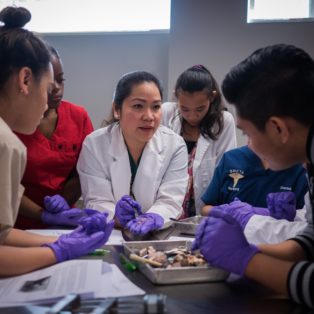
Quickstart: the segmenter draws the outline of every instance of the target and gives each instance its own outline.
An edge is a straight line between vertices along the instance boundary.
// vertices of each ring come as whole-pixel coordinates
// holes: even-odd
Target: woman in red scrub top
[[[53,66],[54,74],[54,87],[52,91],[48,96],[48,109],[45,113],[36,131],[31,135],[17,134],[20,139],[27,148],[27,164],[22,183],[26,189],[22,198],[18,216],[15,227],[22,229],[30,229],[43,228],[47,227],[41,219],[44,208],[43,200],[45,196],[51,196],[57,194],[61,194],[71,206],[77,201],[81,194],[80,182],[76,169],[76,165],[81,148],[82,143],[86,136],[94,130],[90,119],[85,109],[69,102],[62,100],[64,89],[64,75],[62,63],[59,54],[53,47],[49,47],[51,55],[51,62]]]

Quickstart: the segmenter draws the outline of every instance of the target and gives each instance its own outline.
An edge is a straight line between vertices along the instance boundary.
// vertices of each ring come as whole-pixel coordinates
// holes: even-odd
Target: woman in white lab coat
[[[115,216],[116,223],[136,234],[144,234],[152,230],[160,228],[169,222],[171,218],[179,218],[182,213],[182,205],[188,181],[187,170],[187,152],[185,144],[181,137],[167,128],[160,126],[161,114],[162,90],[158,79],[148,72],[139,71],[125,74],[117,84],[113,101],[113,118],[108,126],[95,131],[86,138],[79,158],[77,167],[80,177],[83,199],[86,207],[109,213],[109,217]]]
[[[201,198],[212,178],[216,166],[219,162],[224,152],[236,147],[236,138],[235,125],[233,117],[229,112],[227,112],[222,104],[220,91],[217,83],[209,70],[202,65],[196,65],[187,69],[178,77],[175,88],[175,95],[178,102],[170,102],[162,104],[163,117],[161,123],[182,136],[185,141],[189,154],[189,179],[188,188],[183,205],[184,215],[181,217],[184,218],[200,214],[201,209],[204,205]]]

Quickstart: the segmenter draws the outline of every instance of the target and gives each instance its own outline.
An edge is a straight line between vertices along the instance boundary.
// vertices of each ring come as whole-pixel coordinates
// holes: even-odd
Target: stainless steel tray
[[[152,283],[164,285],[167,284],[174,284],[202,282],[213,282],[225,280],[228,275],[228,273],[220,269],[208,265],[196,267],[176,267],[168,269],[164,268],[156,268],[144,263],[138,263],[139,269]],[[127,256],[133,253],[137,254],[140,249],[150,246],[153,246],[157,250],[165,251],[181,246],[187,247],[189,249],[191,246],[192,241],[137,241],[135,242],[127,242],[123,243],[124,251]]]
[[[179,220],[174,222],[175,228],[179,234],[194,235],[198,226],[201,222],[202,220],[206,218],[207,217],[201,216],[193,216],[195,217],[190,217],[185,219]]]
[[[192,217],[176,221],[176,220],[172,221],[170,225],[166,228],[152,232],[151,232],[144,236],[140,236],[134,235],[126,229],[122,231],[122,235],[125,241],[144,241],[161,240],[165,240],[172,236],[181,236],[194,238],[196,230],[201,221],[207,217],[201,216]]]

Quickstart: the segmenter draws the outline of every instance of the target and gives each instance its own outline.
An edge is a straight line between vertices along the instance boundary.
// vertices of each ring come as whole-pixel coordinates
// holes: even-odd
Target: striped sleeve
[[[307,306],[314,309],[314,263],[312,262],[303,261],[295,264],[290,271],[288,278],[288,291],[291,299],[296,302]]]
[[[304,261],[296,263],[291,269],[288,278],[288,291],[291,299],[298,303],[303,304],[311,308],[314,308],[314,243],[314,230],[313,225],[309,225],[301,234],[292,239],[300,244],[306,253],[309,261]]]
[[[311,224],[309,224],[302,232],[301,234],[289,240],[293,240],[299,243],[304,250],[307,256],[307,260],[312,261],[314,261],[314,226]]]

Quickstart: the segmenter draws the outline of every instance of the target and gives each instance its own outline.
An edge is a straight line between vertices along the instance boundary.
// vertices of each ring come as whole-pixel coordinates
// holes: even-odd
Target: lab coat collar
[[[133,192],[137,201],[146,200],[148,205],[154,201],[148,198],[147,188],[149,187],[154,191],[160,171],[162,167],[165,156],[163,143],[160,129],[158,129],[151,140],[147,144],[144,149],[133,185]],[[113,162],[111,168],[112,174],[112,185],[114,194],[116,199],[120,199],[124,195],[129,194],[130,190],[131,172],[127,148],[120,128],[118,124],[112,126],[111,135],[112,133],[110,145],[108,149],[109,154],[112,156]],[[146,204],[140,204],[145,208]]]
[[[112,125],[110,130],[111,136],[110,144],[108,148],[108,152],[112,157],[112,163],[110,167],[112,186],[113,192],[115,199],[119,200],[123,195],[129,195],[130,187],[131,175],[131,171],[127,149],[120,127],[118,123]]]
[[[115,160],[119,158],[120,156],[125,154],[126,152],[127,154],[127,148],[125,143],[124,140],[121,129],[118,123],[112,125],[110,132],[112,133],[111,140],[108,153],[113,157],[114,161]]]
[[[155,186],[160,184],[160,179],[159,177],[162,172],[161,170],[164,164],[165,154],[163,146],[162,137],[159,128],[153,137],[147,144],[144,149],[133,185],[133,192],[136,199],[141,202],[142,208],[148,209],[154,202],[155,193],[147,193],[148,188],[152,191],[157,191],[158,187]]]
[[[211,140],[207,139],[206,139],[201,133],[197,142],[197,146],[196,153],[193,167],[195,173],[196,171],[200,165],[209,146],[212,142]]]

